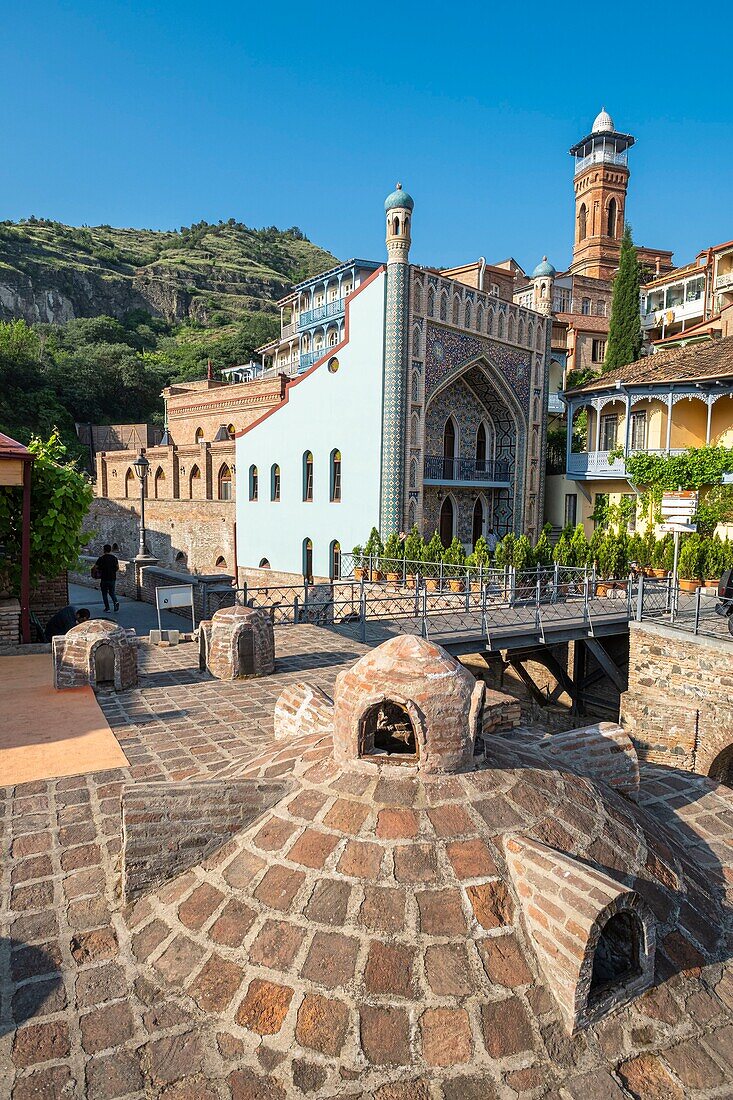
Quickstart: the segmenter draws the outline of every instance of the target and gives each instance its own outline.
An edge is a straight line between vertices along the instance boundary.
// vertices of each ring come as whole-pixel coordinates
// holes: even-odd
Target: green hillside
[[[214,369],[249,361],[257,347],[279,332],[278,300],[295,283],[339,262],[329,253],[313,245],[299,230],[251,229],[233,220],[215,225],[203,223],[172,232],[96,227],[75,228],[44,220],[32,219],[18,223],[0,222],[0,430],[26,441],[34,431],[45,435],[56,425],[66,442],[74,444],[74,422],[113,423],[162,420],[161,388],[172,381],[204,376],[209,359]]]

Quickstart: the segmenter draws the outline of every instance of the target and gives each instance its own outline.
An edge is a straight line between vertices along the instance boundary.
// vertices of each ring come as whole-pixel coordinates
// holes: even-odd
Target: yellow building
[[[593,529],[592,513],[601,502],[619,503],[624,496],[634,501],[639,492],[626,477],[625,457],[638,452],[659,455],[677,455],[689,448],[710,445],[733,446],[733,335],[656,354],[605,374],[585,384],[566,391],[563,396],[567,410],[567,437],[565,473],[546,476],[546,519],[554,525],[582,522],[589,537]],[[580,436],[585,446],[576,445]]]

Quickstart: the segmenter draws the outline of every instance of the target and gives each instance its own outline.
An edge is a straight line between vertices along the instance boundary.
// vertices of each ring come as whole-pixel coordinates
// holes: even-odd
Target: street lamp
[[[140,482],[140,522],[138,559],[145,559],[149,557],[145,542],[145,483],[149,473],[150,464],[142,450],[132,465]]]

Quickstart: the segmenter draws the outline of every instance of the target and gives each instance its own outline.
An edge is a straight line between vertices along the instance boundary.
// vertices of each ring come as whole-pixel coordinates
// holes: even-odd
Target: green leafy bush
[[[704,549],[703,567],[703,575],[705,579],[719,579],[726,568],[726,552],[724,543],[717,534],[706,541]]]
[[[546,568],[552,565],[553,557],[553,549],[549,539],[549,533],[551,530],[551,524],[546,524],[543,528],[539,538],[533,550],[533,556],[536,563],[542,568]]]
[[[583,524],[579,523],[575,528],[569,541],[569,560],[568,564],[577,567],[584,567],[588,561],[588,557],[590,549],[589,545],[584,529]]]
[[[516,541],[516,536],[509,531],[497,545],[494,558],[496,566],[502,568],[506,566],[512,566],[515,564],[514,560]]]
[[[473,551],[466,562],[473,568],[487,568],[490,562],[491,556],[487,542],[482,534],[476,541]]]
[[[436,529],[428,543],[424,544],[422,552],[422,562],[429,564],[436,564],[441,562],[445,551],[439,535]]]
[[[705,568],[705,559],[703,541],[696,532],[685,537],[680,548],[678,564],[678,573],[681,578],[688,580],[701,579]]]
[[[403,543],[398,533],[394,532],[388,536],[384,549],[384,555],[381,562],[381,567],[384,572],[396,573],[402,571]]]
[[[421,535],[416,525],[415,525],[408,534],[405,540],[404,549],[404,556],[407,562],[420,562],[422,559],[422,554],[424,543]]]

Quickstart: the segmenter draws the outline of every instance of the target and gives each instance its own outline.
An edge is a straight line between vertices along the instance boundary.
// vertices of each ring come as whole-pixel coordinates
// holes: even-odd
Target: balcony
[[[297,373],[302,373],[325,356],[334,353],[335,347],[322,347],[312,351],[306,352],[302,352],[300,355]]]
[[[342,316],[344,312],[346,298],[343,297],[301,313],[299,318],[298,325],[299,331],[310,326],[333,318]]]
[[[618,165],[627,167],[628,163],[627,153],[623,152],[617,153],[610,150],[597,149],[584,157],[576,160],[575,173],[576,176],[582,172],[591,165],[597,163],[604,163]]]
[[[295,321],[292,321],[286,324],[282,324],[281,329],[281,339],[285,339],[294,335],[297,330],[297,325]]]
[[[573,453],[569,456],[567,466],[567,476],[574,479],[622,478],[626,476],[624,458],[610,458],[614,452],[604,451],[595,451],[591,452]],[[685,449],[644,449],[643,454],[664,456],[685,454]]]
[[[506,459],[478,461],[474,459],[456,458],[452,459],[439,456],[426,456],[424,467],[424,483],[439,485],[445,484],[487,486],[509,486],[509,463]]]
[[[715,281],[715,288],[717,291],[733,289],[733,271],[718,275]]]
[[[548,398],[548,412],[555,414],[564,414],[566,410],[566,406],[562,400],[559,393],[555,392],[556,393],[550,392]]]

